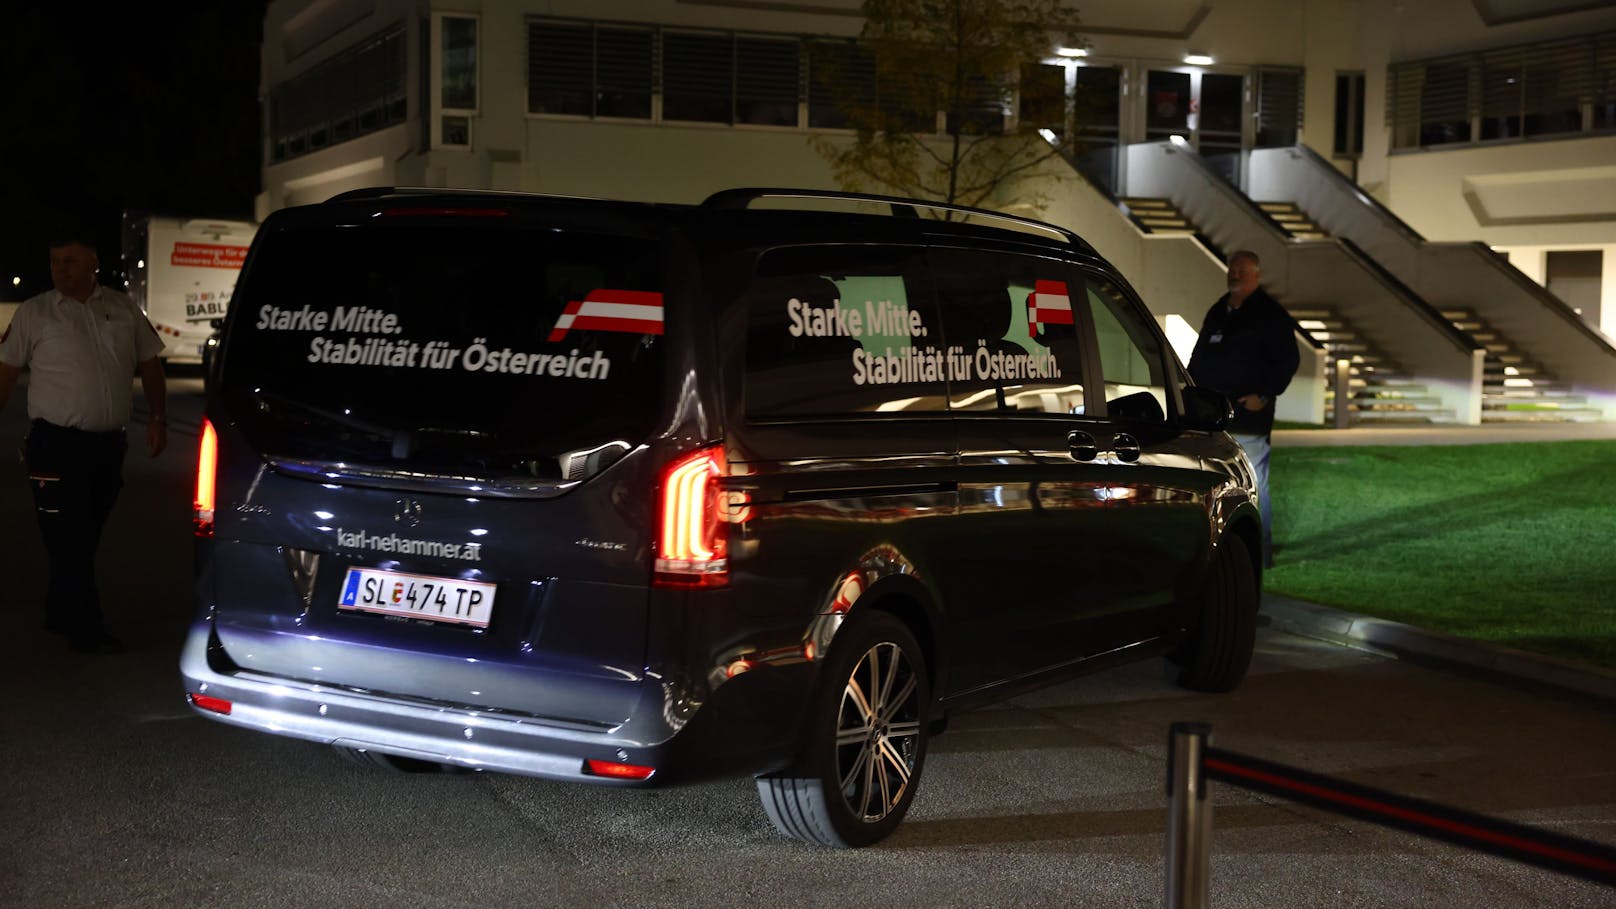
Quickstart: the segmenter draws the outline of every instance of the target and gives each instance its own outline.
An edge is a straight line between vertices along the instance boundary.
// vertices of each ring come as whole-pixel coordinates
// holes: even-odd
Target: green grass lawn
[[[1265,585],[1271,592],[1430,629],[1616,670],[1616,441],[1573,441],[1442,446],[1286,447],[1273,449],[1271,471],[1277,567],[1267,574]]]

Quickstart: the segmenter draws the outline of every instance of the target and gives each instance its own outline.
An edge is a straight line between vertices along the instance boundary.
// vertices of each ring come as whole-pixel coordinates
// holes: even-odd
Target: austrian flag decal
[[[1037,338],[1039,325],[1059,324],[1070,325],[1075,323],[1066,283],[1062,281],[1037,280],[1035,284],[1035,290],[1027,298],[1029,336]]]
[[[569,330],[592,330],[654,335],[663,335],[663,294],[659,292],[610,289],[601,288],[591,291],[581,300],[569,302],[548,337],[549,343],[563,339]]]

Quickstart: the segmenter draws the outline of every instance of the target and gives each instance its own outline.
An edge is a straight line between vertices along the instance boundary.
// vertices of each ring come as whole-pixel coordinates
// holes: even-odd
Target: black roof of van
[[[746,212],[745,221],[784,226],[782,216],[797,215],[812,222],[857,227],[857,238],[877,240],[918,227],[926,236],[1000,241],[1097,259],[1101,258],[1091,245],[1073,231],[1055,224],[989,210],[893,196],[795,188],[737,188],[716,192],[698,205],[640,202],[591,197],[450,188],[374,187],[341,193],[327,200],[323,206],[370,202],[403,202],[410,208],[447,215],[473,214],[495,201],[503,206],[587,206],[597,210],[644,216],[655,211],[674,221],[694,217],[716,217],[720,222],[731,221],[729,213]],[[763,201],[770,207],[752,207]]]

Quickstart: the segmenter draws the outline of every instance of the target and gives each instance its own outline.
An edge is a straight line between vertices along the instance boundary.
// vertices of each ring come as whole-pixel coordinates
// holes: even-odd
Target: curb
[[[1508,683],[1522,683],[1527,687],[1544,688],[1604,702],[1604,706],[1616,708],[1616,672],[1365,616],[1264,592],[1260,614],[1268,619],[1271,627],[1294,634],[1447,669],[1461,671]]]

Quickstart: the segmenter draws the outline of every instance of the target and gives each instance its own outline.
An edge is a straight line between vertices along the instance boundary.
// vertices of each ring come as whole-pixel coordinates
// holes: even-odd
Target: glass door
[[[1118,157],[1120,143],[1122,71],[1116,66],[1074,66],[1072,91],[1074,122],[1074,161],[1078,170],[1092,182],[1114,196],[1119,188],[1119,172]]]
[[[1192,141],[1190,117],[1193,109],[1192,73],[1152,70],[1147,73],[1145,91],[1142,99],[1145,106],[1145,142],[1164,141],[1175,135]]]
[[[1242,152],[1251,146],[1246,128],[1246,75],[1196,70],[1151,70],[1143,73],[1144,90],[1136,103],[1142,109],[1135,114],[1134,123],[1143,123],[1142,140],[1148,142],[1164,141],[1177,135],[1198,151],[1211,169],[1233,185],[1241,185]]]
[[[1198,121],[1195,142],[1201,155],[1211,169],[1233,185],[1241,185],[1241,154],[1243,146],[1243,124],[1244,76],[1209,72],[1200,74]]]

